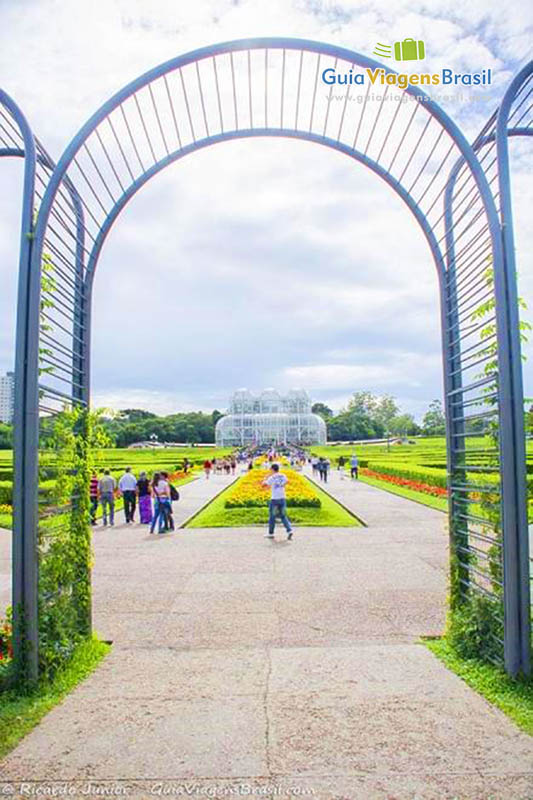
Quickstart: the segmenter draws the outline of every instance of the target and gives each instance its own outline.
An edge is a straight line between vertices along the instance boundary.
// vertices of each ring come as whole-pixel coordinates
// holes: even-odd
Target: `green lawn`
[[[502,670],[492,665],[475,660],[462,658],[450,647],[444,639],[425,639],[424,643],[448,668],[464,680],[467,684],[510,717],[518,726],[529,734],[533,736],[533,680],[526,681],[514,681]]]
[[[110,646],[94,638],[80,645],[67,665],[60,670],[50,683],[41,683],[35,690],[22,692],[12,689],[0,692],[0,759],[17,745],[20,740],[35,727],[44,716],[68,694],[71,690],[91,673],[110,650]]]
[[[220,494],[193,518],[185,527],[190,528],[229,527],[245,527],[251,525],[261,525],[268,523],[268,508],[253,508],[247,507],[226,509],[224,505],[227,495],[235,484],[231,485]],[[302,526],[358,527],[363,523],[339,504],[330,496],[313,484],[311,484],[322,502],[321,508],[307,508],[289,507],[287,511],[289,518],[294,525]]]
[[[443,512],[448,512],[448,499],[436,497],[393,484],[386,481],[381,481],[371,477],[360,475],[359,480],[363,482],[389,492],[393,494],[398,495]]]

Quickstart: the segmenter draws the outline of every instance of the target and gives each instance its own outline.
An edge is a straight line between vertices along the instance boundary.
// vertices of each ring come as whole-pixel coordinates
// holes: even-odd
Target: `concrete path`
[[[114,640],[113,651],[100,668],[44,720],[0,766],[0,776],[17,788],[18,782],[75,781],[80,791],[137,797],[170,796],[280,796],[351,799],[456,798],[530,798],[533,791],[533,741],[447,670],[417,640],[421,634],[437,634],[443,629],[446,586],[447,540],[445,515],[361,483],[345,481],[333,473],[329,490],[368,522],[367,529],[298,529],[291,544],[280,531],[274,543],[264,539],[262,529],[183,530],[169,536],[151,536],[140,525],[95,530],[94,623],[100,636]],[[182,488],[182,508],[199,506],[221,478],[212,482],[198,481]]]

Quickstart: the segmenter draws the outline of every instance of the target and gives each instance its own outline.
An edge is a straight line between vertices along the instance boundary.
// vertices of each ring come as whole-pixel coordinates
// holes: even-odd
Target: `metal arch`
[[[94,258],[90,266],[90,275],[94,274],[97,257],[106,234],[120,210],[134,193],[150,176],[182,154],[189,145],[182,146],[179,131],[176,127],[180,148],[171,158],[153,97],[152,101],[168,157],[157,160],[137,98],[137,92],[147,85],[152,95],[152,82],[189,64],[195,63],[204,121],[207,137],[203,145],[244,135],[267,135],[306,138],[296,124],[294,129],[283,124],[283,98],[285,70],[285,51],[298,51],[301,57],[308,52],[317,54],[317,77],[321,55],[364,68],[379,69],[388,75],[395,74],[393,70],[376,61],[343,48],[311,41],[296,39],[267,38],[230,42],[197,50],[166,62],[137,79],[117,93],[94,114],[74,138],[63,154],[49,182],[37,222],[33,262],[35,273],[40,273],[40,262],[48,226],[62,182],[73,163],[79,169],[100,208],[104,211],[103,222],[93,217],[98,235],[92,238]],[[483,219],[486,219],[495,272],[498,276],[495,289],[498,307],[505,303],[505,286],[500,279],[503,274],[503,254],[498,215],[488,181],[473,149],[454,122],[420,89],[409,86],[401,92],[410,96],[417,102],[388,168],[379,164],[385,143],[396,120],[394,116],[377,159],[373,161],[366,154],[379,117],[380,107],[364,151],[355,149],[366,107],[362,108],[352,148],[340,144],[340,127],[336,148],[365,163],[390,184],[405,199],[410,198],[408,205],[417,218],[423,217],[426,235],[437,263],[439,278],[442,284],[444,273],[445,255],[435,234],[440,219],[431,224],[428,216],[441,196],[441,191],[426,213],[421,206],[421,199],[426,196],[452,150],[456,148],[466,163],[482,207]],[[265,92],[265,128],[254,129],[252,117],[252,103],[250,98],[250,129],[239,128],[237,116],[237,102],[234,82],[233,93],[235,113],[235,130],[233,135],[225,134],[219,96],[221,134],[210,136],[199,71],[198,62],[212,57],[216,75],[215,55],[230,55],[233,75],[233,52],[265,50],[265,87],[267,78],[266,61],[269,50],[283,50],[283,70],[281,88],[281,126],[277,129],[268,126]],[[147,169],[142,161],[135,142],[128,128],[135,154],[141,166],[141,175],[135,179],[130,165],[124,157],[132,182],[127,190],[118,179],[122,189],[117,201],[106,183],[87,146],[91,134],[99,135],[99,124],[106,119],[110,122],[112,112],[120,107],[125,120],[123,104],[130,97],[135,101],[154,166]],[[453,305],[448,294],[441,290],[441,318],[443,341],[444,380],[447,397],[453,390],[450,376],[454,373],[453,340]],[[88,306],[88,291],[82,294],[82,306],[77,299],[76,311],[79,321],[80,352],[85,356],[83,378],[78,396],[73,389],[71,396],[73,401],[88,402],[89,338],[90,310]],[[391,170],[419,107],[427,111],[427,123],[398,179]],[[436,120],[440,134],[413,183],[403,181],[431,119]],[[414,187],[425,169],[444,132],[452,142],[450,149],[421,196],[415,202],[413,193]],[[108,208],[97,194],[76,160],[82,152],[82,147],[86,150],[103,186],[112,199],[112,207]],[[503,384],[509,382],[510,356],[501,323],[498,327],[498,340],[503,342],[499,366]],[[326,131],[329,115],[329,108],[324,122],[323,135],[313,134],[307,139],[328,145]],[[194,146],[203,140],[197,140],[183,84],[188,117]],[[309,134],[312,128],[317,82],[316,77]],[[453,421],[447,404],[448,432]],[[36,485],[28,487],[35,497],[37,489]],[[116,143],[124,156],[119,139]],[[298,104],[300,96],[300,83],[298,83]],[[36,315],[35,306],[29,313]],[[69,397],[57,392],[58,397]],[[84,287],[90,291],[90,282]],[[415,207],[421,212],[415,214]]]
[[[112,97],[85,123],[66,149],[59,161],[44,198],[36,229],[36,252],[42,251],[48,218],[56,193],[65,173],[85,140],[107,116],[125,100],[156,79],[183,66],[222,54],[255,49],[291,49],[329,55],[366,68],[381,69],[390,74],[396,74],[393,69],[371,58],[337,46],[306,40],[291,38],[259,38],[247,40],[238,40],[198,49],[165,62],[131,82]],[[496,261],[500,260],[495,209],[491,204],[492,198],[483,173],[466,139],[455,124],[435,102],[422,90],[409,85],[403,92],[410,95],[429,112],[449,134],[462,153],[472,172],[484,199],[492,234]],[[82,391],[80,399],[87,403],[88,396],[86,386]],[[291,136],[290,132],[283,128],[284,135]],[[266,128],[265,136],[272,129]],[[165,164],[167,160],[163,159],[161,163]]]
[[[84,142],[97,126],[105,118],[126,99],[159,77],[186,65],[221,54],[254,49],[291,49],[329,55],[366,68],[383,70],[389,74],[397,74],[393,69],[373,59],[345,48],[309,40],[293,38],[255,38],[248,40],[236,40],[199,49],[167,61],[159,65],[128,84],[105,103],[101,107],[82,127],[65,150],[58,163],[46,192],[37,224],[36,231],[37,251],[42,248],[48,216],[63,175]],[[418,104],[422,104],[450,135],[459,148],[472,171],[482,193],[487,192],[487,212],[491,218],[491,225],[496,224],[493,215],[494,209],[491,205],[491,196],[474,153],[466,138],[448,115],[422,90],[409,85],[401,91],[414,97]]]
[[[513,375],[514,383],[507,401],[513,403],[513,413],[518,416],[514,421],[512,438],[515,449],[502,455],[502,462],[515,468],[507,468],[502,476],[504,491],[502,495],[503,561],[506,573],[504,580],[504,610],[505,616],[504,647],[506,668],[513,675],[521,671],[528,676],[530,672],[530,637],[529,542],[527,512],[525,435],[524,426],[522,377],[517,295],[511,220],[510,224],[511,246],[505,239],[505,233],[502,229],[505,262],[509,263],[508,253],[512,252],[512,267],[505,270],[505,279],[507,286],[506,301],[509,305],[509,320],[513,315],[517,333],[512,343],[513,365],[519,364],[519,376]],[[453,196],[457,179],[465,162],[461,156],[451,170],[445,193],[445,219],[447,250],[448,289],[452,295],[456,292],[455,247],[453,232]],[[450,418],[464,418],[460,380],[452,387],[455,391],[453,408],[449,411]],[[473,143],[473,148],[476,153],[487,146],[498,142],[498,134],[494,130],[488,134],[481,133]],[[533,128],[521,126],[508,129],[505,124],[504,138],[507,162],[507,137],[524,137],[533,136]],[[499,324],[499,329],[512,335],[513,323],[502,317]],[[500,213],[504,229],[502,174],[498,165],[498,175],[501,203]],[[522,71],[526,78],[533,70],[533,62]],[[450,447],[450,471],[454,470],[453,451]],[[460,359],[461,352],[453,350],[452,357],[456,362]],[[522,83],[520,72],[514,82],[517,90]],[[450,516],[457,512],[453,507],[454,502],[461,503],[452,499],[450,503]],[[486,125],[489,129],[496,119],[495,113]],[[459,435],[464,434],[464,423],[459,423]],[[501,444],[508,448],[510,435]],[[507,117],[515,92],[508,103]],[[510,190],[508,194],[509,212],[511,200]],[[505,502],[513,495],[512,501]]]
[[[22,158],[25,162],[25,177],[22,215],[17,319],[14,414],[14,458],[13,517],[12,602],[14,622],[14,651],[17,670],[26,671],[34,679],[37,675],[38,648],[35,644],[38,640],[38,560],[36,556],[38,523],[35,508],[26,490],[27,486],[32,484],[32,476],[38,475],[38,442],[24,441],[24,435],[32,432],[32,426],[25,424],[26,403],[31,394],[24,388],[37,378],[37,374],[33,374],[24,352],[25,341],[31,340],[31,336],[24,324],[27,319],[30,292],[40,292],[40,285],[31,275],[31,258],[35,204],[35,184],[36,168],[39,164],[51,175],[56,165],[36,140],[23,116],[18,119],[8,104],[4,103],[18,123],[24,147],[0,147],[0,157]],[[76,231],[77,275],[81,292],[83,283],[84,212],[80,197],[67,175],[64,184],[70,196],[76,214]],[[26,663],[21,662],[23,650],[22,641],[23,637],[35,645],[28,650]],[[0,103],[6,95],[0,89]],[[38,359],[38,347],[35,354]]]
[[[36,147],[31,129],[21,110],[9,96],[0,88],[0,104],[8,110],[17,124],[23,144],[23,151],[15,153],[7,151],[0,155],[24,157],[24,167],[16,330],[14,415],[13,542],[13,587],[14,651],[17,669],[23,669],[23,631],[30,642],[37,641],[38,633],[37,561],[36,554],[37,518],[36,497],[24,491],[26,486],[34,486],[37,481],[37,456],[38,446],[36,425],[25,425],[34,411],[37,392],[38,352],[38,329],[29,329],[26,312],[31,298],[39,297],[40,285],[31,272],[36,161]],[[37,652],[30,649],[28,657],[34,666],[29,669],[36,674],[37,664]]]
[[[435,235],[425,216],[410,194],[388,173],[378,164],[359,151],[355,151],[335,140],[310,133],[300,132],[288,133],[285,129],[242,129],[237,132],[229,132],[197,141],[191,145],[176,151],[147,171],[129,187],[112,209],[101,228],[90,254],[85,275],[84,292],[87,299],[88,311],[86,328],[87,342],[90,343],[92,295],[95,274],[102,248],[113,225],[121,212],[138,191],[152,178],[169,165],[194,152],[218,143],[244,138],[271,137],[293,138],[316,143],[338,151],[366,166],[388,184],[406,204],[419,224],[430,248],[436,266],[441,294],[444,286],[444,264]],[[85,384],[87,402],[90,389],[90,361],[87,355],[86,364]]]
[[[500,313],[506,312],[501,324],[506,325],[511,357],[511,417],[509,421],[513,432],[514,467],[513,474],[516,496],[517,531],[514,539],[510,542],[509,567],[514,569],[510,576],[513,591],[511,599],[515,605],[522,657],[525,673],[529,675],[531,646],[530,635],[530,596],[529,545],[526,478],[526,460],[523,385],[516,264],[514,239],[508,137],[512,133],[508,128],[509,115],[513,103],[520,89],[533,73],[533,61],[530,61],[515,77],[506,91],[499,109],[496,126],[496,140],[504,262],[504,269],[507,294],[507,305]],[[533,135],[533,130],[529,129],[527,135]]]

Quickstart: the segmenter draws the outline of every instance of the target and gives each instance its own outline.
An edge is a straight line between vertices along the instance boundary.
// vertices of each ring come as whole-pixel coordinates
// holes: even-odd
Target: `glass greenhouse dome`
[[[265,444],[326,444],[326,424],[321,417],[311,412],[311,399],[304,389],[294,389],[283,395],[274,389],[268,388],[256,397],[246,389],[239,389],[232,396],[228,413],[216,423],[216,446],[241,446]]]

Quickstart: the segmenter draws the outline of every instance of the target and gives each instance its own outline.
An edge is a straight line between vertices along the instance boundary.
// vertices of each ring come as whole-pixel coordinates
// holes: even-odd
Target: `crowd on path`
[[[138,504],[140,524],[150,525],[150,534],[154,533],[157,526],[159,534],[175,530],[172,502],[179,499],[179,493],[170,481],[169,474],[165,471],[154,472],[151,480],[143,470],[136,479],[130,467],[126,467],[124,473],[117,482],[108,469],[103,470],[100,478],[94,471],[90,483],[90,513],[92,525],[97,525],[98,508],[101,504],[104,526],[114,526],[116,497],[122,497],[126,524],[134,523]],[[274,538],[276,519],[278,515],[287,532],[288,541],[293,538],[293,528],[287,514],[287,505],[285,489],[288,479],[281,471],[277,460],[280,456],[273,447],[262,453],[266,458],[264,466],[270,469],[270,474],[262,483],[271,489],[267,538]],[[238,464],[242,464],[245,470],[253,470],[258,448],[248,448],[223,458],[206,459],[202,465],[206,481],[213,474],[232,476],[236,474]],[[310,463],[313,476],[318,476],[320,481],[327,484],[331,463],[329,459],[322,456],[308,456],[304,450],[293,447],[285,453],[293,469],[301,469],[306,463]],[[353,452],[349,460],[351,479],[358,479],[358,457]],[[348,459],[341,455],[338,460],[338,469],[343,471]],[[183,470],[186,474],[191,466],[187,459]]]
[[[314,476],[318,475],[319,479],[326,484],[328,481],[328,476],[331,465],[330,459],[322,457],[312,457],[311,462],[312,472]]]
[[[101,504],[103,519],[103,526],[114,526],[115,514],[115,500],[119,497],[123,497],[125,520],[126,524],[134,524],[137,505],[139,510],[139,520],[141,524],[150,525],[150,534],[154,533],[157,525],[159,534],[175,530],[173,517],[172,502],[179,499],[179,492],[172,484],[166,471],[154,472],[151,480],[143,470],[137,480],[130,467],[126,467],[124,473],[118,481],[112,476],[109,469],[104,469],[100,479],[94,471],[90,483],[90,513],[92,525],[97,525],[98,508]]]
[[[207,459],[204,461],[203,468],[206,480],[209,480],[211,474],[224,474],[228,476],[231,474],[233,477],[236,473],[237,465],[237,457],[233,455],[226,458],[219,458]]]
[[[312,456],[310,462],[312,469],[312,474],[319,477],[322,482],[327,483],[328,481],[328,475],[331,468],[331,463],[328,458]],[[354,452],[350,457],[349,461],[350,467],[350,477],[353,479],[358,479],[358,472],[359,464],[357,455]],[[348,459],[343,456],[339,456],[337,463],[337,467],[339,471],[344,471],[344,468],[348,461]]]

